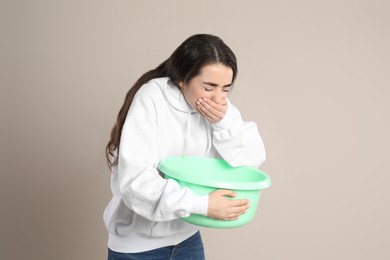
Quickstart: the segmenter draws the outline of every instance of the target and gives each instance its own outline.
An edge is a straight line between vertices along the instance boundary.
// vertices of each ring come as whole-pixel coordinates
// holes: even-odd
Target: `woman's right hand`
[[[208,212],[207,216],[214,219],[225,220],[238,220],[239,216],[245,213],[249,207],[249,200],[247,199],[234,200],[226,198],[226,196],[233,198],[237,195],[233,191],[220,189],[213,192],[209,193],[209,199]]]

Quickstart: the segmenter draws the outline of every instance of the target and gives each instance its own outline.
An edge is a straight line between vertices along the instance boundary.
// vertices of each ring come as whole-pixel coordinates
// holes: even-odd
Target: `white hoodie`
[[[128,112],[121,136],[118,166],[114,167],[111,179],[112,198],[104,213],[104,221],[109,233],[108,247],[113,251],[130,253],[146,251],[179,243],[196,233],[199,228],[178,219],[193,214],[207,215],[208,205],[208,195],[201,196],[194,194],[187,188],[181,188],[174,180],[162,178],[157,169],[160,160],[172,156],[185,155],[222,158],[233,166],[247,165],[257,167],[265,160],[265,152],[263,143],[254,122],[244,122],[238,110],[228,101],[227,111],[223,119],[215,124],[211,124],[198,113],[191,108],[178,88],[165,77],[151,80],[138,91]]]

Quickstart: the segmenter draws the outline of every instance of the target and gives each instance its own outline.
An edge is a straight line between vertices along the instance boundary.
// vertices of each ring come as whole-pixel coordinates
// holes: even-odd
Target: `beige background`
[[[104,150],[113,122],[129,87],[143,72],[159,64],[188,36],[202,32],[218,34],[235,52],[239,60],[239,76],[231,98],[246,119],[258,123],[268,151],[268,159],[262,169],[270,174],[274,185],[264,192],[255,220],[243,228],[231,230],[203,229],[203,236],[208,259],[265,259],[270,260],[355,259],[390,259],[390,178],[389,153],[390,141],[389,98],[390,68],[389,1],[302,1],[66,1],[10,1],[1,3],[1,120],[0,245],[1,259],[106,259],[106,235],[101,215],[110,198],[109,173],[105,165]]]

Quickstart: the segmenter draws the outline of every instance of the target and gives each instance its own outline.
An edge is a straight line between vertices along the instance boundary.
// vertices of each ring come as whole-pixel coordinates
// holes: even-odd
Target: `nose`
[[[222,89],[221,91],[218,87],[218,89],[216,89],[214,94],[212,98],[212,101],[217,102],[215,103],[221,104],[222,98]]]

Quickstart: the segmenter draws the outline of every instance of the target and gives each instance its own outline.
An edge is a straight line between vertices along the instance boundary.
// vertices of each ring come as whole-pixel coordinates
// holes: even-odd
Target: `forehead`
[[[202,67],[198,76],[196,77],[200,80],[213,83],[220,85],[228,85],[232,83],[233,75],[233,70],[229,67],[225,65],[218,63],[216,64],[209,64]]]

